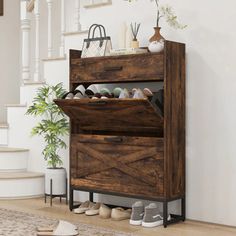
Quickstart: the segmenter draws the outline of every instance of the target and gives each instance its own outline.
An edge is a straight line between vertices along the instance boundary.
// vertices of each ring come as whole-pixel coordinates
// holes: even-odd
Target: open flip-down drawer
[[[126,132],[133,133],[137,132],[142,133],[151,133],[159,135],[163,133],[163,118],[158,112],[157,108],[147,99],[98,99],[100,100],[84,99],[77,100],[69,99],[60,99],[54,101],[73,121],[78,124],[81,130],[88,131],[100,131],[107,132],[111,131],[116,132]]]

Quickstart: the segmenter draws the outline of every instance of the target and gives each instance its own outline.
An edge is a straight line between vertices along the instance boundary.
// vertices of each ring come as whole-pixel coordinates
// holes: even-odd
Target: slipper
[[[66,221],[62,221],[62,219],[54,229],[51,227],[47,228],[51,231],[39,231],[40,229],[42,230],[46,230],[46,227],[42,228],[37,228],[38,232],[37,231],[37,236],[52,236],[50,235],[59,236],[74,236],[78,235],[77,227],[74,225]]]

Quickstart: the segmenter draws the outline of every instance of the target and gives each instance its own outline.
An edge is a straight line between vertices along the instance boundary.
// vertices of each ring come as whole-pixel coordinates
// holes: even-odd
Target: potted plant
[[[27,110],[26,114],[41,118],[40,122],[32,129],[31,134],[34,135],[38,135],[43,137],[45,144],[44,148],[42,151],[44,158],[47,162],[48,167],[45,174],[45,193],[50,195],[50,180],[52,179],[53,188],[52,189],[52,195],[62,195],[66,193],[66,170],[62,166],[63,164],[61,156],[59,154],[59,150],[68,148],[66,144],[62,138],[69,134],[69,123],[67,119],[61,109],[55,104],[53,100],[57,98],[61,98],[65,92],[61,83],[54,86],[44,85],[38,89],[36,95],[33,100],[32,104]]]

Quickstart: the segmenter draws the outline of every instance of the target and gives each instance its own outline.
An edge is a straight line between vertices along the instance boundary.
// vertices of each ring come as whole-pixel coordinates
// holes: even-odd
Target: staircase
[[[68,89],[69,67],[69,49],[82,49],[83,40],[87,35],[88,30],[82,30],[80,22],[80,11],[81,7],[80,0],[74,0],[75,20],[72,33],[66,30],[65,4],[68,1],[62,0],[60,1],[46,0],[46,11],[48,16],[47,23],[48,32],[47,39],[47,58],[44,59],[40,58],[40,10],[40,4],[44,2],[37,0],[21,0],[21,18],[22,40],[22,72],[21,76],[22,84],[20,87],[20,104],[6,104],[7,114],[7,123],[0,124],[0,199],[26,198],[42,196],[44,193],[44,172],[46,168],[46,164],[41,153],[43,146],[43,140],[39,137],[30,137],[31,128],[36,125],[37,119],[26,115],[27,108],[31,103],[37,89],[46,83],[54,85],[62,81],[65,88]],[[52,20],[53,4],[60,3],[60,44],[57,51],[53,45],[52,34]],[[102,1],[98,4],[99,1],[87,1],[83,9],[88,9],[110,5],[112,1]],[[68,160],[69,154],[67,149],[60,154],[64,157],[64,166],[68,168]],[[35,49],[34,56],[30,55],[30,44],[33,44]],[[30,34],[31,26],[34,22],[33,28],[35,35],[32,39]],[[32,67],[30,61],[34,62]]]

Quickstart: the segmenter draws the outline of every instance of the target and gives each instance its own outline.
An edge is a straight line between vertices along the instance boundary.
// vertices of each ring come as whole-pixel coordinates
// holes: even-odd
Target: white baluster
[[[60,57],[64,57],[65,55],[65,41],[64,37],[65,29],[65,0],[61,0],[61,40],[60,53]]]
[[[30,23],[29,14],[27,11],[27,0],[21,0],[21,21],[22,39],[22,77],[23,81],[26,81],[30,79]]]
[[[40,24],[39,2],[41,0],[35,0],[34,8],[35,20],[35,68],[34,77],[34,81],[39,81],[40,79],[40,75],[39,71],[40,67],[40,57],[39,38],[39,22]]]
[[[53,0],[45,0],[47,1],[48,9],[48,58],[51,58],[52,56],[52,49],[53,51],[52,42],[52,4]]]
[[[81,31],[80,16],[80,0],[75,0],[75,31]]]

